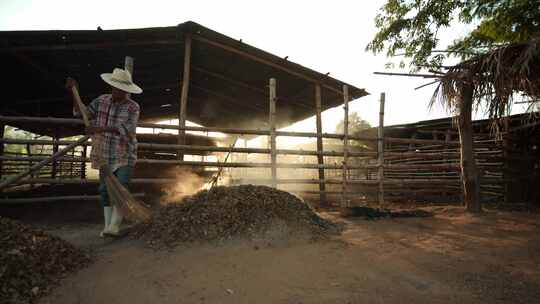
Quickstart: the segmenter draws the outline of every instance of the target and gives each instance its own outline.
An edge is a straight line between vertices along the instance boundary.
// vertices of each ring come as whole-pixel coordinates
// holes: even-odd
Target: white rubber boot
[[[112,215],[110,224],[107,230],[103,232],[107,235],[115,236],[119,236],[120,234],[120,227],[123,219],[123,215],[122,215],[120,210],[116,207],[112,207]]]
[[[104,228],[102,232],[100,233],[100,237],[104,237],[104,234],[108,231],[111,221],[113,209],[109,206],[105,206],[103,209],[104,215]]]

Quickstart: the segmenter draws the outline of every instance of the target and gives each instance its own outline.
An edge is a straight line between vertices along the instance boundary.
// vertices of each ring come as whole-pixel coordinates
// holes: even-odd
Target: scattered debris
[[[35,229],[14,220],[0,217],[0,303],[33,303],[40,297],[48,293],[58,281],[69,273],[80,269],[90,262],[89,256],[69,243],[57,237],[49,235],[40,230]]]
[[[183,242],[224,240],[241,237],[255,239],[260,237],[283,238],[294,234],[307,236],[312,239],[319,239],[333,233],[339,233],[342,229],[336,224],[318,216],[309,205],[290,193],[264,186],[242,185],[227,187],[221,186],[199,192],[192,196],[187,197],[178,203],[166,205],[158,209],[149,223],[139,224],[132,233],[133,237],[144,239],[152,248],[171,247]]]

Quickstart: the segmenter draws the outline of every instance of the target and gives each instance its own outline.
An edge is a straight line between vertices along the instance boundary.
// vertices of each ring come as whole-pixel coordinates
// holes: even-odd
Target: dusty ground
[[[492,212],[477,217],[464,214],[461,209],[454,207],[435,207],[436,216],[432,218],[386,219],[374,221],[356,219],[347,221],[347,228],[343,235],[332,240],[316,243],[297,241],[277,243],[257,243],[236,242],[223,245],[192,245],[178,248],[172,252],[157,252],[144,248],[140,242],[128,240],[104,241],[95,236],[101,227],[97,224],[73,225],[49,228],[50,232],[57,234],[76,244],[93,248],[96,254],[96,262],[88,268],[65,279],[51,295],[43,299],[41,303],[244,303],[509,303],[540,303],[540,214]]]

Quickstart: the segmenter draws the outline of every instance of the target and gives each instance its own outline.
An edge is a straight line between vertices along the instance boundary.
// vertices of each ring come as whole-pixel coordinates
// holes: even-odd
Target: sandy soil
[[[196,244],[178,248],[170,252],[155,252],[146,248],[139,242],[126,239],[115,241],[99,239],[96,235],[101,227],[95,224],[73,225],[49,228],[50,231],[78,245],[92,248],[96,254],[96,262],[89,267],[63,280],[61,285],[40,303],[233,303],[486,303],[540,303],[540,216],[523,213],[489,212],[482,216],[470,216],[457,207],[437,207],[430,209],[437,214],[432,218],[386,219],[371,221],[359,219],[347,220],[347,227],[342,236],[326,241],[315,243],[292,241],[264,243],[233,242],[225,244]]]

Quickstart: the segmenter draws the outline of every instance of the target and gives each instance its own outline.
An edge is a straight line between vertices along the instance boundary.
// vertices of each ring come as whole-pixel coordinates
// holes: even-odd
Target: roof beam
[[[241,81],[229,78],[221,74],[204,69],[196,66],[192,66],[191,68],[196,71],[201,73],[207,75],[220,79],[224,80],[237,85],[254,91],[267,98],[268,96],[268,92],[266,90],[255,87],[251,85],[245,83]],[[296,104],[304,108],[308,109],[312,109],[312,108],[301,102],[294,100],[297,98],[290,98],[278,97],[279,100],[286,101]]]
[[[231,97],[220,94],[213,91],[191,83],[191,87],[192,87],[199,90],[223,100],[229,101],[240,106],[247,107],[256,110],[261,111],[266,110],[258,106],[252,104],[239,102],[235,99]]]
[[[251,90],[261,94],[262,95],[266,97],[268,96],[268,92],[267,92],[263,89],[253,86],[241,81],[227,77],[222,74],[210,71],[196,66],[192,66],[192,69],[203,74],[209,75],[216,78],[223,80]]]
[[[70,50],[79,50],[83,49],[87,50],[94,49],[105,49],[129,46],[152,45],[154,46],[159,45],[180,45],[184,42],[177,40],[143,40],[141,41],[109,42],[105,43],[101,42],[91,43],[76,43],[72,44],[68,43],[62,44],[43,45],[23,46],[6,46],[0,47],[0,52],[8,52],[31,51],[47,51]]]
[[[297,72],[284,66],[248,53],[233,47],[228,46],[218,42],[212,41],[203,37],[199,35],[193,35],[193,39],[205,43],[224,49],[230,52],[235,53],[243,57],[259,62],[283,71],[300,78],[317,84],[321,83],[321,86],[338,94],[342,96],[342,91],[323,83],[321,79],[316,79],[305,75],[305,74]]]

